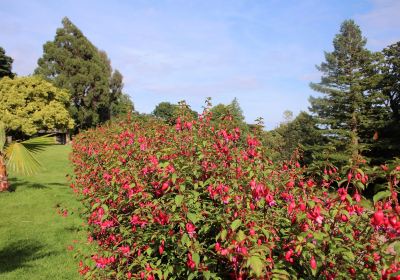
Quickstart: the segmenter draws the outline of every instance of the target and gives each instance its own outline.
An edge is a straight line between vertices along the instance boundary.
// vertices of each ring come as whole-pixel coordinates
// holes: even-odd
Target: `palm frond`
[[[42,168],[40,163],[34,156],[31,151],[27,149],[23,143],[15,142],[11,144],[6,148],[6,159],[7,168],[17,174],[26,175],[32,175],[39,172]]]
[[[49,135],[39,136],[41,137],[36,137],[20,142],[28,151],[34,154],[43,151],[46,146],[56,144],[52,134],[47,134]]]
[[[0,152],[3,152],[4,147],[6,142],[6,138],[5,127],[4,123],[0,121]]]

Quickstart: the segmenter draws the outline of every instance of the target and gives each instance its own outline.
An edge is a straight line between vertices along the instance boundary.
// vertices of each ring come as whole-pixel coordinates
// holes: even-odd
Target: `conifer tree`
[[[5,54],[5,50],[1,47],[0,48],[0,78],[4,77],[8,77],[12,78],[14,77],[14,73],[12,73],[12,67],[13,59]]]
[[[54,40],[45,43],[43,56],[38,61],[38,67],[35,71],[35,74],[39,74],[57,86],[69,90],[71,97],[71,101],[70,112],[74,119],[78,129],[84,129],[93,126],[110,118],[110,80],[111,70],[106,56],[99,51],[83,34],[67,17],[62,20],[62,28],[57,29]]]
[[[354,164],[360,160],[361,153],[366,147],[367,139],[373,138],[374,130],[381,124],[380,119],[384,110],[383,99],[376,91],[372,90],[377,82],[377,75],[374,63],[374,54],[365,48],[366,40],[362,35],[360,28],[353,20],[347,20],[342,23],[339,34],[335,36],[333,43],[334,51],[325,53],[325,62],[316,68],[322,73],[321,81],[317,83],[311,83],[311,88],[323,95],[319,97],[310,97],[311,106],[310,110],[314,115],[321,132],[329,141],[327,148],[331,149],[327,156],[334,162],[344,164],[350,158]],[[315,147],[316,151],[322,147]]]

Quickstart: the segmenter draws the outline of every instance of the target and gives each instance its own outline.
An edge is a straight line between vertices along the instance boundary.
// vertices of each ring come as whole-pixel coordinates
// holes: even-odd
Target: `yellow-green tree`
[[[0,80],[0,119],[5,125],[5,129],[9,135],[28,136],[36,134],[41,130],[48,131],[72,129],[75,124],[69,113],[67,108],[70,101],[70,96],[67,91],[56,87],[50,83],[39,77],[33,76],[31,77],[19,77],[12,79],[6,77]]]

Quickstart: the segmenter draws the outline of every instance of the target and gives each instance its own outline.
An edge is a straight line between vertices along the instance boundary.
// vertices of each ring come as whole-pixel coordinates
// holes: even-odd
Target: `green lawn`
[[[77,265],[79,259],[74,259],[77,244],[73,243],[73,240],[84,240],[84,233],[81,229],[82,222],[79,218],[77,212],[79,205],[72,191],[68,185],[66,174],[71,173],[71,169],[68,159],[68,155],[71,150],[70,146],[57,145],[49,147],[38,156],[46,168],[42,173],[31,177],[16,177],[10,176],[13,192],[0,193],[0,279],[80,279]],[[56,210],[57,204],[76,212],[65,217],[58,215]],[[70,245],[74,245],[75,249],[71,251],[66,248]]]

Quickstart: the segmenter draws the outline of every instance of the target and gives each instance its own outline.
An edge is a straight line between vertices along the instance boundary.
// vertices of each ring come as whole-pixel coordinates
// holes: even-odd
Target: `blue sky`
[[[307,110],[309,96],[315,94],[309,87],[310,81],[319,82],[320,75],[314,66],[324,60],[323,51],[332,51],[332,40],[343,20],[351,18],[357,22],[368,39],[367,47],[372,50],[380,50],[389,44],[400,40],[400,0],[360,0],[346,1],[290,0],[192,1],[188,0],[152,1],[81,1],[77,0],[53,1],[14,1],[0,0],[0,45],[15,59],[13,69],[19,76],[32,74],[42,53],[42,47],[45,42],[53,39],[57,28],[61,26],[61,19],[66,16],[79,27],[94,45],[108,53],[114,67],[124,75],[125,90],[132,98],[138,111],[150,113],[159,102],[166,101],[174,102],[185,100],[196,110],[200,111],[206,97],[211,96],[213,104],[226,103],[237,97],[248,122],[252,123],[257,117],[263,117],[267,128],[271,129],[278,125],[285,110],[291,110],[296,114],[302,110]]]

